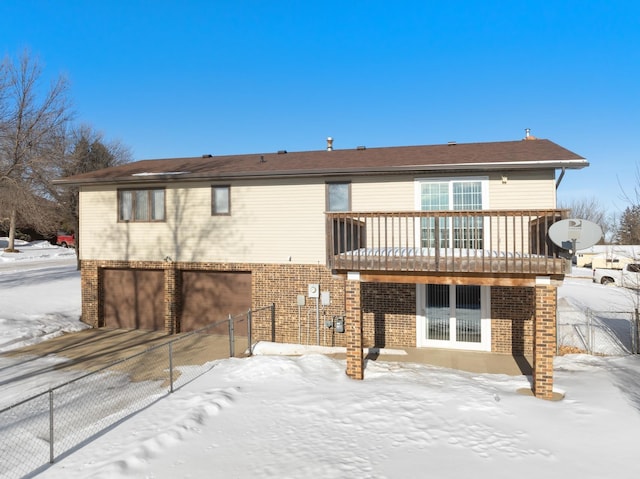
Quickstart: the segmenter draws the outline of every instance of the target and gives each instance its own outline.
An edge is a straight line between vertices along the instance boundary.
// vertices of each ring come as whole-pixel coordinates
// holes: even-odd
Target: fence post
[[[635,354],[640,354],[640,312],[638,308],[635,308],[635,346],[636,344]]]
[[[234,345],[234,329],[233,318],[231,314],[228,315],[229,326],[229,330],[230,350],[230,357],[234,357],[235,356]]]
[[[53,391],[51,388],[49,391],[49,429],[50,459],[50,463],[53,464],[54,462],[54,415],[53,404],[54,406],[53,399]]]
[[[589,354],[593,354],[593,346],[595,335],[593,329],[593,312],[591,309],[587,309],[587,336],[589,339],[589,344],[587,347],[587,351]]]
[[[174,393],[173,382],[173,366],[172,349],[172,345],[173,341],[169,342],[169,366],[170,386],[170,393]]]
[[[248,346],[249,356],[252,356],[252,311],[250,308],[247,313],[247,318],[248,340]]]

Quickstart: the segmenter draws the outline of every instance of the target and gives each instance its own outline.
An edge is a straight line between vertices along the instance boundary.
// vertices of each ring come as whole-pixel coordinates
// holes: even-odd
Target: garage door
[[[164,330],[164,301],[163,297],[164,275],[162,270],[104,269],[103,274],[104,306],[103,311],[105,322],[105,327],[112,328],[154,330]]]
[[[251,307],[251,272],[218,272],[182,271],[182,306],[180,318],[180,331],[185,332],[201,328],[214,322],[226,319],[231,314],[235,318],[238,314],[247,312]],[[247,335],[247,321],[243,320],[234,322],[235,334],[242,335]],[[225,323],[213,331],[224,334],[228,333],[228,325]]]

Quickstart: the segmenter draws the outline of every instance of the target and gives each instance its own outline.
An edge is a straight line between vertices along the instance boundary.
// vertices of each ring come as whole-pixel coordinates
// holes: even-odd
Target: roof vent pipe
[[[530,128],[525,128],[525,139],[528,139],[530,136]]]
[[[327,137],[327,151],[332,151],[333,149],[333,138],[331,137]]]

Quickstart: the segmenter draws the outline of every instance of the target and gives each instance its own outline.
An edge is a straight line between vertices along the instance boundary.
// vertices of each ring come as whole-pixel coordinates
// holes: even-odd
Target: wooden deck
[[[333,271],[388,272],[448,274],[562,275],[566,272],[567,260],[562,257],[562,250],[548,240],[547,231],[554,222],[566,217],[566,210],[539,210],[533,211],[511,210],[470,211],[364,212],[327,213],[327,263]]]

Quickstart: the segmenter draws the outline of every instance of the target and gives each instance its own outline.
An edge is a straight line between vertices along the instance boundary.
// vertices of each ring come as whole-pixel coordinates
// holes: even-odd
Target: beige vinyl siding
[[[552,169],[545,171],[509,171],[490,175],[489,189],[490,209],[556,209],[555,173]],[[530,240],[529,236],[530,220],[535,220],[535,217],[526,218],[500,219],[493,219],[490,225],[491,237],[491,242],[485,245],[485,249],[490,249],[496,251],[527,251]],[[506,181],[502,181],[504,176]]]
[[[414,176],[394,176],[390,177],[379,176],[363,179],[357,178],[352,181],[352,210],[369,212],[372,211],[410,211],[414,210]]]
[[[556,207],[555,173],[553,169],[541,171],[508,171],[490,174],[489,189],[489,204],[488,209],[552,209]],[[503,174],[506,178],[506,184],[502,180]]]
[[[326,178],[306,179],[229,181],[146,185],[140,187],[165,187],[166,222],[117,222],[117,186],[82,187],[81,194],[80,258],[84,259],[161,261],[169,256],[173,261],[261,263],[325,264],[325,233]],[[555,208],[554,172],[507,172],[508,181],[504,185],[500,174],[491,174],[489,184],[489,209]],[[409,211],[415,209],[415,176],[375,176],[353,179],[351,189],[352,211]],[[230,185],[231,215],[211,216],[211,185]],[[331,178],[332,182],[350,178]]]
[[[324,225],[325,183],[319,179],[313,183],[302,184],[294,180],[277,182],[225,183],[231,185],[231,216],[211,216],[211,183],[169,184],[166,188],[166,221],[157,223],[117,222],[117,188],[82,188],[81,259],[120,259],[145,261],[162,260],[168,256],[174,261],[249,262],[281,263],[288,262],[307,263],[325,262],[325,236]]]

